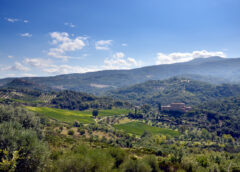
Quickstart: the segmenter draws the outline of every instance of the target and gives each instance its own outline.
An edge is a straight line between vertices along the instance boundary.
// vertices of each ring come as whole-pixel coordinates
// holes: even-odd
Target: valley
[[[91,171],[94,167],[101,171],[104,165],[104,171],[120,170],[126,170],[135,164],[136,168],[141,168],[145,171],[162,171],[185,171],[226,170],[230,164],[233,171],[239,168],[240,157],[239,153],[240,149],[240,118],[239,114],[240,96],[240,84],[214,84],[184,77],[174,77],[164,80],[152,80],[128,87],[106,91],[105,96],[98,96],[86,93],[66,90],[56,90],[40,87],[23,79],[11,81],[3,86],[0,91],[0,98],[1,107],[0,120],[5,121],[0,127],[7,125],[9,129],[16,130],[16,126],[12,126],[11,121],[18,121],[22,127],[44,135],[36,138],[48,145],[44,148],[50,155],[44,154],[49,162],[43,161],[46,171],[74,168],[79,170],[84,169]],[[174,102],[183,103],[192,107],[187,111],[181,111],[177,109],[164,110],[165,106]],[[3,116],[11,113],[12,120]],[[103,157],[107,158],[104,162],[100,161]],[[24,113],[32,115],[24,117]],[[35,156],[33,152],[28,156]],[[20,148],[11,147],[16,150]],[[88,162],[90,166],[86,166]]]
[[[0,0],[0,172],[240,172],[240,30],[240,0],[97,0]]]

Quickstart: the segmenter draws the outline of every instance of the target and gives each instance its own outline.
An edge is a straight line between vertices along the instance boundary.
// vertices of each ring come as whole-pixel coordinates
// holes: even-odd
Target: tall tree
[[[98,110],[93,110],[92,113],[92,114],[95,119],[98,115]]]

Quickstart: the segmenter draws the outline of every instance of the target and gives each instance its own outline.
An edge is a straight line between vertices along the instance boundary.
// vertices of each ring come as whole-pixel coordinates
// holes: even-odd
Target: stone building
[[[164,111],[176,111],[183,112],[187,112],[191,110],[191,107],[190,106],[186,106],[185,103],[172,103],[169,105],[165,106],[161,106],[161,110]]]

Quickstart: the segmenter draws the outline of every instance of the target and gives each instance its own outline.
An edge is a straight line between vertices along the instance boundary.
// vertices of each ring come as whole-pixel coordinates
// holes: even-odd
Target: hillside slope
[[[164,104],[168,104],[172,102],[183,102],[190,105],[195,105],[199,103],[205,102],[219,98],[231,97],[232,96],[240,95],[240,85],[223,84],[219,85],[215,85],[204,82],[178,77],[174,77],[169,79],[160,81],[161,80],[153,80],[132,86],[112,91],[109,91],[107,95],[119,99],[126,100],[140,104],[144,104],[144,103],[156,105],[158,103]]]
[[[228,82],[239,83],[240,81],[240,58],[235,58],[231,59],[216,57],[209,58],[201,58],[193,60],[188,62],[163,65],[150,66],[129,70],[108,70],[104,71],[92,72],[81,74],[72,74],[62,75],[50,77],[38,77],[22,78],[25,80],[47,86],[48,87],[60,89],[65,89],[85,92],[97,94],[105,93],[107,91],[115,88],[119,88],[136,84],[150,80],[161,80],[169,78],[175,76],[186,76],[193,79],[204,81],[208,81],[214,83],[224,83]],[[7,79],[0,80],[0,85],[6,84],[7,82],[11,82],[13,78]]]

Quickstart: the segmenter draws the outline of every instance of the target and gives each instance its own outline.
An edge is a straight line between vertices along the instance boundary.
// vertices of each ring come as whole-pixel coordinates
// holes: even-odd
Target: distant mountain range
[[[178,76],[196,80],[204,81],[212,83],[240,83],[240,58],[229,58],[211,57],[209,58],[199,58],[188,62],[171,64],[159,65],[151,66],[128,70],[109,70],[79,74],[73,74],[61,75],[50,77],[36,77],[20,78],[26,81],[43,86],[44,87],[48,87],[54,89],[64,89],[85,92],[96,94],[98,95],[110,90],[125,87],[144,82],[150,80],[162,80],[167,79],[171,77]],[[17,78],[6,78],[0,80],[0,86],[3,86],[11,82]]]

